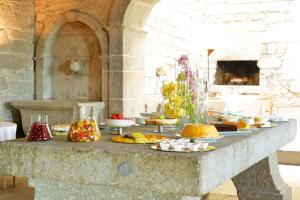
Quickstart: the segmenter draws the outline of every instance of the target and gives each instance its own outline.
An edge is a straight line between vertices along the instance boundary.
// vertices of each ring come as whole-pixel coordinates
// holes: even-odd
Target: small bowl
[[[186,148],[190,149],[192,151],[198,151],[199,149],[199,144],[197,143],[186,143]]]
[[[208,144],[210,143],[207,142],[199,142],[198,144],[198,148],[203,149],[207,149],[208,148]]]
[[[158,145],[160,145],[161,150],[166,151],[168,151],[170,147],[170,143],[164,142],[162,142]]]
[[[174,143],[174,150],[177,151],[182,151],[182,150],[184,146],[184,145],[180,143],[176,143],[175,145]]]
[[[170,147],[174,149],[174,145],[178,144],[180,142],[176,141],[171,141],[170,143]]]

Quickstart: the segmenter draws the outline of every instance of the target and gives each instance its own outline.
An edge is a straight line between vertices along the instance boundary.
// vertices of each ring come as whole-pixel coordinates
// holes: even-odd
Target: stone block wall
[[[299,55],[300,49],[300,16],[299,12],[300,8],[300,0],[274,0],[270,1],[262,0],[246,0],[242,1],[226,0],[215,0],[195,1],[181,1],[182,4],[188,3],[199,12],[194,14],[192,9],[188,9],[180,4],[175,3],[171,4],[166,0],[160,0],[153,9],[149,16],[145,30],[147,31],[146,43],[145,47],[146,51],[145,96],[145,103],[150,105],[151,111],[154,111],[157,104],[161,100],[160,95],[160,91],[162,79],[155,76],[155,68],[164,66],[168,69],[174,67],[174,61],[178,56],[176,53],[192,54],[194,48],[184,44],[190,44],[195,41],[199,47],[198,51],[202,59],[201,64],[206,67],[207,58],[205,54],[207,49],[216,49],[210,58],[210,83],[213,84],[216,67],[216,63],[217,59],[229,58],[242,59],[253,59],[258,60],[258,65],[260,68],[260,86],[255,89],[247,88],[241,88],[241,91],[258,92],[272,95],[274,99],[273,113],[298,119],[300,121],[300,85]],[[186,34],[181,30],[180,19],[185,22],[184,30],[192,31]],[[299,146],[300,136],[298,136],[292,148]],[[194,26],[190,27],[186,24],[192,24],[192,20],[195,15],[197,20]],[[172,71],[170,76],[164,77],[165,80],[175,79]],[[189,14],[193,15],[184,21],[184,17]],[[172,16],[167,19],[164,15]],[[174,26],[174,22],[179,24]],[[173,6],[172,10],[169,6]]]
[[[268,1],[262,0],[250,0],[242,1],[224,0],[202,1],[183,1],[179,4],[169,3],[169,0],[160,0],[149,15],[145,29],[147,33],[145,49],[146,49],[145,98],[145,103],[150,104],[152,111],[159,98],[160,90],[162,79],[155,76],[155,68],[164,66],[168,69],[175,65],[175,59],[182,53],[192,54],[195,49],[191,44],[196,43],[197,50],[202,59],[201,65],[206,66],[207,59],[205,54],[207,49],[217,49],[210,58],[210,82],[213,83],[216,66],[216,60],[221,57],[224,58],[231,53],[238,57],[253,59],[253,54],[258,61],[258,64],[261,70],[260,79],[260,86],[258,92],[270,94],[274,97],[274,103],[275,113],[280,114],[282,109],[296,106],[300,103],[299,87],[297,87],[300,77],[297,72],[297,62],[295,54],[300,49],[299,40],[295,35],[300,32],[295,27],[299,26],[299,1],[281,0]],[[169,77],[163,77],[167,80],[174,79],[173,71]],[[157,101],[155,103],[151,99],[156,96]],[[214,56],[214,54],[224,54],[221,56]],[[294,56],[294,62],[290,60]],[[233,49],[237,49],[234,53]],[[195,10],[199,12],[192,12]]]
[[[166,82],[175,80],[175,67],[177,63],[177,59],[183,54],[187,54],[191,57],[199,55],[199,51],[202,51],[201,46],[198,42],[198,38],[197,33],[199,32],[200,24],[204,23],[205,19],[205,14],[203,4],[201,1],[195,0],[189,0],[179,1],[175,3],[171,0],[160,0],[152,9],[144,27],[146,33],[145,44],[145,76],[144,103],[148,105],[150,111],[155,111],[158,103],[162,102],[161,93],[162,81]],[[166,72],[166,76],[156,76],[156,68],[161,68]]]
[[[12,120],[12,113],[9,106],[9,102],[12,100],[30,100],[34,98],[34,63],[32,58],[34,51],[34,0],[21,0],[23,1],[15,0],[14,1],[8,0],[1,0],[0,3],[0,119],[7,120]]]

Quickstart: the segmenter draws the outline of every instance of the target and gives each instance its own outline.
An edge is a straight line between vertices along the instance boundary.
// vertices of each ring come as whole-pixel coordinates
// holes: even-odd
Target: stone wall
[[[0,119],[8,120],[12,120],[12,113],[9,107],[9,102],[12,100],[29,100],[34,98],[34,65],[32,57],[34,50],[34,44],[33,40],[34,32],[34,0],[10,1],[12,0],[0,0],[0,64],[1,62],[0,71]]]
[[[176,3],[172,4],[168,3],[168,0],[161,0],[153,9],[147,21],[147,25],[145,29],[147,32],[146,44],[145,48],[147,53],[145,78],[146,82],[145,89],[145,103],[150,104],[151,111],[155,111],[155,105],[160,101],[160,90],[162,79],[155,77],[155,68],[162,66],[173,66],[178,54],[187,53],[191,52],[184,44],[190,44],[191,40],[199,45],[203,66],[205,66],[206,59],[205,54],[206,49],[216,49],[210,58],[210,83],[213,85],[217,59],[226,59],[259,60],[258,65],[260,68],[260,87],[239,87],[240,91],[247,92],[258,92],[262,94],[269,94],[273,96],[274,103],[273,108],[273,114],[283,115],[289,117],[296,118],[300,121],[300,75],[299,65],[300,37],[300,13],[299,15],[300,4],[300,0],[274,0],[270,1],[262,0],[247,0],[243,1],[225,0],[204,0],[196,5],[194,0],[190,5],[194,8],[198,9],[198,13],[193,13],[193,9],[187,10],[183,6]],[[189,30],[198,37],[193,37],[189,34],[181,35],[182,31],[179,26],[172,30],[172,24],[185,17],[189,13],[193,16],[184,20],[186,25],[191,23],[193,17],[197,15],[196,29],[186,26],[184,30]],[[168,15],[172,9],[171,17],[166,19],[164,15]],[[212,88],[222,92],[222,87],[214,87]],[[295,144],[299,146],[300,137],[299,135]],[[229,90],[223,90],[227,92],[235,89],[229,87]],[[152,101],[153,97],[156,97],[156,101]],[[164,77],[169,80],[173,77]],[[292,144],[291,148],[296,148]],[[169,8],[173,5],[173,9]]]
[[[196,43],[199,47],[199,54],[202,54],[202,62],[204,67],[206,64],[205,50],[210,49],[216,49],[210,58],[210,82],[213,83],[217,59],[228,57],[229,54],[233,54],[238,60],[239,55],[243,59],[253,59],[253,54],[259,62],[258,64],[261,70],[260,79],[260,87],[255,91],[270,94],[274,97],[274,102],[275,112],[280,114],[282,109],[300,105],[299,87],[298,86],[300,75],[293,73],[296,69],[296,63],[290,61],[292,54],[299,50],[299,40],[295,35],[300,32],[294,29],[299,23],[299,15],[296,14],[299,7],[299,1],[281,0],[268,1],[262,0],[249,0],[237,2],[232,0],[196,1],[192,1],[187,4],[195,9],[188,8],[187,9],[186,2],[171,4],[166,0],[160,0],[149,15],[145,29],[148,33],[146,39],[146,68],[145,103],[150,104],[152,109],[155,107],[151,101],[154,96],[158,97],[160,93],[160,88],[162,80],[155,76],[155,69],[164,65],[168,69],[175,65],[174,61],[181,53],[190,54],[191,50],[195,50],[191,44]],[[164,79],[172,79],[170,76]],[[196,9],[198,12],[192,12]]]
[[[175,72],[176,60],[182,55],[189,55],[191,58],[198,54],[201,49],[201,45],[197,42],[198,40],[199,25],[205,22],[205,14],[202,1],[196,0],[184,0],[174,3],[174,0],[160,0],[153,8],[147,20],[144,28],[147,33],[145,41],[145,78],[144,101],[148,106],[150,111],[155,111],[157,104],[162,101],[161,94],[161,90],[162,82],[172,81],[175,80]],[[161,68],[166,72],[166,76],[156,76],[156,68]]]
[[[218,0],[206,3],[205,8],[206,6],[207,23],[210,24],[210,31],[215,32],[208,41],[217,52],[219,48],[224,51],[231,49],[249,49],[249,51],[257,51],[258,66],[260,67],[260,92],[271,94],[274,98],[274,107],[277,108],[291,106],[289,99],[296,96],[290,93],[288,79],[283,78],[283,64],[288,45],[293,42],[289,36],[292,26],[296,26],[291,16],[292,6],[292,1],[288,0],[268,1],[260,0],[237,3],[232,1]],[[236,55],[240,54],[237,50]],[[211,74],[214,74],[213,68]],[[216,40],[212,41],[214,37]]]

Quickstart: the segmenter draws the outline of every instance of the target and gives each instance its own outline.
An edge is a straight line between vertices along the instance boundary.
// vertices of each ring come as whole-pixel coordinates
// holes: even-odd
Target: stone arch
[[[107,78],[108,74],[108,39],[107,35],[102,26],[96,19],[91,16],[87,14],[76,11],[70,11],[50,18],[47,23],[41,35],[38,43],[36,49],[36,87],[36,94],[36,98],[41,100],[46,99],[52,99],[51,86],[51,78],[52,56],[52,50],[59,32],[62,27],[66,24],[70,22],[80,22],[86,25],[93,31],[97,38],[99,42],[100,50],[101,54],[102,80],[102,92],[101,96],[105,101],[108,97],[107,84],[105,81],[109,79]]]
[[[146,1],[140,0],[131,0],[126,10],[123,21],[123,25],[124,27],[142,31],[144,28],[144,26],[149,15],[152,9],[159,1],[160,0],[150,0]]]
[[[150,12],[154,5],[160,0],[146,0],[148,1],[141,0],[121,1],[115,0],[112,6],[111,12],[108,23],[109,25],[108,30],[110,41],[110,72],[111,82],[118,81],[118,88],[114,87],[111,91],[110,98],[111,98],[110,103],[114,105],[110,107],[110,113],[117,112],[122,112],[127,116],[139,116],[139,114],[144,108],[143,97],[144,99],[144,79],[143,75],[145,70],[144,67],[144,45],[146,33],[144,30],[144,25]]]

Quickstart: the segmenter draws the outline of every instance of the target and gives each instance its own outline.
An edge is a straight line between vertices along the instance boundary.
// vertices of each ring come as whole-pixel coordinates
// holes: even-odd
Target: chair
[[[273,113],[273,97],[271,96],[263,96],[258,99],[261,101],[263,101],[265,108],[265,114],[268,115],[272,115]]]

